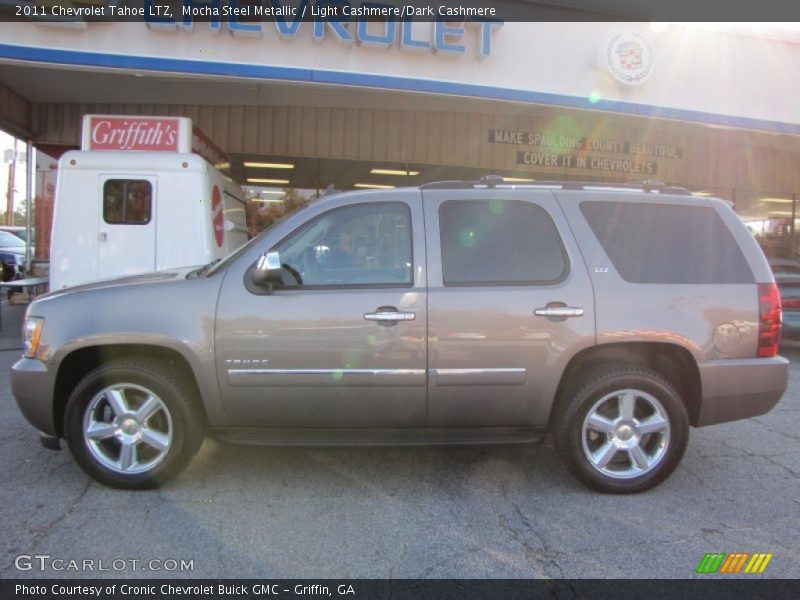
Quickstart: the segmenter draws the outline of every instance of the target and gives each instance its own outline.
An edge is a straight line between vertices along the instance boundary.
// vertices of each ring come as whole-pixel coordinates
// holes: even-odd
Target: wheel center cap
[[[629,440],[634,434],[633,428],[630,425],[624,424],[617,427],[616,431],[616,435],[620,440],[625,441]]]
[[[124,434],[129,435],[136,435],[140,430],[140,425],[136,419],[128,418],[123,420],[120,426],[120,428]]]

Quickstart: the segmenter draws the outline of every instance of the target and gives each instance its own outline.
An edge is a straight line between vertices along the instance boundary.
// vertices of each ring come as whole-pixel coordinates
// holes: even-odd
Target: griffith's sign
[[[83,117],[81,150],[137,151],[194,153],[199,155],[218,168],[227,168],[230,162],[226,154],[207,137],[203,132],[193,125],[191,119],[184,117],[135,116],[114,115],[86,115]]]
[[[124,117],[88,115],[84,117],[83,130],[82,150],[125,150],[179,152],[179,139],[180,119],[176,118],[142,117]]]

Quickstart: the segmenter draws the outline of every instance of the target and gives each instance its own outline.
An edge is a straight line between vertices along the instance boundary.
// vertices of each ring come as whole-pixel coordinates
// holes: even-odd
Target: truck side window
[[[146,225],[151,221],[152,201],[152,187],[150,182],[146,180],[130,180],[114,179],[105,181],[103,188],[103,217],[106,223],[113,224],[136,225]]]
[[[448,286],[491,285],[538,285],[555,283],[563,279],[567,270],[566,256],[557,228],[547,211],[538,205],[526,201],[494,199],[490,200],[453,200],[444,202],[440,207],[439,214],[443,277],[444,284]]]
[[[365,286],[410,286],[412,282],[412,252],[411,217],[408,205],[392,202],[353,205],[332,210],[316,218],[291,235],[276,247],[281,256],[282,263],[289,266],[302,276],[303,287],[334,286],[360,287]],[[284,278],[287,286],[298,285],[294,279]]]

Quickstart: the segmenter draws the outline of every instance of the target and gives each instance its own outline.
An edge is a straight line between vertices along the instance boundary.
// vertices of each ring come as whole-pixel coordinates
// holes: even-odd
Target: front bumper
[[[22,413],[31,424],[43,433],[53,437],[58,435],[54,420],[53,397],[53,385],[51,373],[47,370],[47,365],[41,361],[34,359],[22,358],[12,366],[11,375],[11,389]]]
[[[10,259],[4,259],[2,262],[4,269],[11,273],[12,278],[16,279],[21,277],[24,272],[25,263],[24,262],[24,257],[20,258],[16,258]]]
[[[781,356],[767,358],[745,359],[726,359],[711,361],[699,366],[702,389],[702,401],[696,425],[699,427],[749,418],[767,413],[776,405],[787,389],[789,374],[789,361]]]

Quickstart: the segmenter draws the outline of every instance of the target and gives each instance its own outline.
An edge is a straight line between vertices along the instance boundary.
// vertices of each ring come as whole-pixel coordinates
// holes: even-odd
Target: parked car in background
[[[313,201],[217,263],[104,281],[55,291],[31,302],[25,318],[23,356],[13,367],[10,385],[24,416],[42,432],[46,447],[57,447],[62,436],[82,469],[102,483],[126,489],[158,486],[186,466],[207,432],[226,442],[281,445],[452,444],[534,441],[549,431],[568,469],[586,486],[608,493],[642,492],[664,481],[682,460],[690,429],[762,415],[773,408],[787,389],[789,361],[777,355],[781,321],[779,292],[764,254],[729,206],[719,199],[693,197],[685,190],[661,185],[585,184],[568,182],[509,185],[492,176],[479,182],[446,182],[415,188],[345,193]]]
[[[783,311],[783,327],[782,340],[800,340],[800,261],[788,259],[772,258],[769,262],[780,291]]]
[[[21,238],[8,231],[0,230],[0,260],[2,263],[3,281],[8,281],[22,276],[25,264],[26,244]]]
[[[5,231],[11,233],[26,242],[28,242],[27,235],[27,228],[22,226],[0,226],[0,231]],[[31,229],[30,243],[35,243],[35,230]]]

